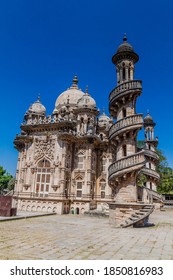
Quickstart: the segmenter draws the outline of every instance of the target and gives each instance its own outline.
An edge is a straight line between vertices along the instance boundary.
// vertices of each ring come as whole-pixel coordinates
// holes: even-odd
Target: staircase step
[[[138,211],[140,212],[136,212],[134,213],[140,216],[144,215],[146,213],[142,212]]]

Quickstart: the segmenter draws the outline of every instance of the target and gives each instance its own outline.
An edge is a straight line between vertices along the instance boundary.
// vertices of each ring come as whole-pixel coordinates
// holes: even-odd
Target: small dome
[[[147,115],[144,119],[144,124],[154,124],[153,119],[148,112]]]
[[[134,51],[132,45],[131,45],[127,42],[127,38],[125,33],[123,40],[123,43],[118,47],[117,52],[117,53],[122,52],[128,51],[129,52],[133,52]]]
[[[86,89],[86,93],[79,99],[77,104],[79,108],[80,107],[83,107],[96,108],[96,103],[94,99],[88,94],[88,86]]]
[[[38,96],[37,102],[36,100],[33,104],[31,104],[27,112],[28,113],[41,115],[45,115],[46,113],[46,108],[42,105],[40,101],[40,97]]]
[[[59,95],[56,101],[55,106],[54,112],[63,105],[68,105],[66,104],[73,105],[77,105],[77,103],[79,100],[84,94],[84,92],[83,92],[79,89],[77,84],[78,82],[77,76],[75,76],[73,80],[73,83],[71,87]]]
[[[109,122],[110,124],[110,119],[105,113],[104,111],[101,116],[100,114],[100,117],[98,119],[99,126],[104,126],[108,124]]]

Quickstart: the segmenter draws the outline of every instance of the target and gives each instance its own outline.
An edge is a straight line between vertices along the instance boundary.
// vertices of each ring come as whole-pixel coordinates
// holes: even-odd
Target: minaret
[[[148,111],[146,118],[145,116],[144,121],[145,141],[145,154],[146,162],[145,166],[142,170],[142,172],[146,177],[147,179],[146,186],[148,189],[156,191],[157,190],[157,186],[159,182],[160,177],[156,170],[157,165],[159,161],[159,158],[156,152],[156,148],[158,144],[158,140],[157,136],[155,139],[154,134],[154,128],[156,124],[154,122]]]
[[[136,100],[142,91],[142,82],[139,80],[134,80],[134,64],[138,61],[139,57],[134,51],[132,46],[127,41],[126,34],[123,39],[123,43],[119,47],[115,55],[113,56],[112,61],[116,65],[117,79],[117,87],[109,94],[109,105],[110,113],[117,122],[110,127],[109,134],[109,139],[115,151],[113,162],[109,168],[109,183],[115,194],[115,201],[117,202],[124,203],[137,202],[137,191],[136,180],[137,172],[144,166],[144,156],[142,152],[137,152],[136,137],[139,129],[141,129],[143,125],[142,114],[136,114]]]
[[[137,203],[137,187],[136,180],[139,170],[144,166],[145,162],[143,151],[137,152],[137,143],[136,139],[138,131],[142,128],[143,124],[142,114],[136,114],[136,103],[137,97],[141,95],[142,89],[142,82],[139,80],[134,80],[134,72],[135,64],[139,59],[138,55],[134,52],[133,48],[127,41],[126,35],[124,35],[123,42],[119,47],[116,53],[112,58],[112,62],[116,65],[117,81],[117,85],[115,89],[113,89],[109,96],[109,108],[111,116],[117,121],[111,127],[109,131],[109,139],[114,151],[113,163],[109,166],[108,177],[110,186],[114,195],[115,203],[119,203],[124,206],[127,203]]]

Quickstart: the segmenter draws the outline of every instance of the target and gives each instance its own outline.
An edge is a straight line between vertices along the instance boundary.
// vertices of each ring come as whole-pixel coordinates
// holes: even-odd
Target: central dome
[[[83,97],[84,93],[79,89],[77,84],[78,82],[77,76],[75,76],[73,80],[73,83],[71,87],[62,93],[61,93],[57,99],[55,104],[55,108],[57,109],[61,107],[63,106],[61,105],[68,105],[66,104],[73,105],[77,105],[78,101]]]

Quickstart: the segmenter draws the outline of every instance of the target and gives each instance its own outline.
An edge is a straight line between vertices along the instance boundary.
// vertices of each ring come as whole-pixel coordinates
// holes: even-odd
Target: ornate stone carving
[[[54,159],[55,143],[55,139],[48,139],[42,140],[36,139],[35,142],[35,160],[39,160],[38,159],[45,156],[46,157],[50,159],[50,160]]]

